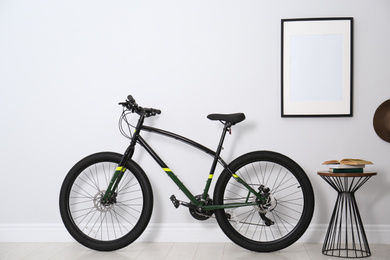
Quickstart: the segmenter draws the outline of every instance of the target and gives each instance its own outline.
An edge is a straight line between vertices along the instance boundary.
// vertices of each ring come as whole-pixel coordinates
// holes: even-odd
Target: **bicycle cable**
[[[127,115],[132,114],[132,112],[126,109],[123,109],[123,111],[119,119],[118,126],[121,134],[128,139],[132,139],[132,132],[131,128],[135,128],[135,126],[128,122]],[[128,129],[129,135],[126,131],[123,126],[124,122],[125,123]]]

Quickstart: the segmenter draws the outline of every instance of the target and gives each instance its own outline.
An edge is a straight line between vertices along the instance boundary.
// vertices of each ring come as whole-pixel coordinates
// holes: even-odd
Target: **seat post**
[[[223,148],[223,145],[225,137],[227,132],[230,131],[231,125],[231,123],[226,122],[224,125],[224,126],[221,136],[219,144],[216,151],[216,157],[219,157],[221,152]]]

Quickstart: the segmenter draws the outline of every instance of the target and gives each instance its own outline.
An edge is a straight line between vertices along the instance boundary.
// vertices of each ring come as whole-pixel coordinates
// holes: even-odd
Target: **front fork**
[[[130,145],[124,154],[114,173],[108,186],[101,201],[103,205],[108,205],[113,203],[116,201],[116,197],[117,193],[115,192],[117,189],[126,169],[125,166],[127,162],[132,156],[134,152],[134,146]]]
[[[116,169],[114,174],[107,189],[104,194],[102,201],[102,204],[105,205],[109,205],[116,202],[116,197],[117,193],[114,191],[117,190],[119,184],[126,170],[127,169],[123,166],[118,166]]]
[[[108,205],[116,202],[116,198],[117,194],[115,191],[116,191],[121,180],[126,170],[125,166],[127,163],[132,157],[134,153],[135,148],[145,116],[141,115],[139,119],[134,133],[129,146],[122,157],[121,161],[119,163],[107,188],[101,201],[103,205]]]

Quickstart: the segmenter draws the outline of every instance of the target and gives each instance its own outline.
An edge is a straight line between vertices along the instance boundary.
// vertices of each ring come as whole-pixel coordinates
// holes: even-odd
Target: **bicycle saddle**
[[[236,113],[232,114],[211,114],[206,117],[211,120],[216,120],[225,121],[226,123],[230,123],[231,125],[235,125],[235,124],[240,122],[244,120],[245,118],[245,114],[243,113]]]

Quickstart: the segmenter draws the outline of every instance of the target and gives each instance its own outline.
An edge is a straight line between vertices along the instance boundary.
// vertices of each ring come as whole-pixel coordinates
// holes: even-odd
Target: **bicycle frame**
[[[145,116],[141,115],[137,125],[130,144],[117,168],[107,189],[103,198],[103,203],[109,203],[111,196],[116,196],[115,191],[126,169],[125,166],[127,162],[132,156],[134,152],[134,148],[137,143],[141,145],[159,165],[179,188],[188,198],[192,204],[187,204],[195,208],[205,210],[215,210],[227,208],[233,208],[254,205],[258,203],[248,201],[251,193],[261,200],[264,199],[262,195],[251,187],[242,179],[230,170],[227,163],[220,157],[224,140],[227,132],[230,131],[231,124],[226,123],[225,125],[216,152],[192,140],[174,133],[148,126],[144,126],[143,124]],[[178,140],[198,149],[208,154],[214,158],[202,196],[202,200],[197,200],[194,196],[180,180],[170,169],[151,147],[140,135],[141,130],[162,135],[171,138]],[[248,191],[248,195],[244,203],[235,203],[220,205],[204,205],[206,200],[215,171],[218,162],[232,175],[235,180],[243,185]]]

